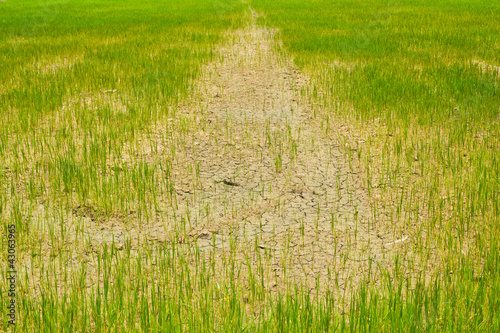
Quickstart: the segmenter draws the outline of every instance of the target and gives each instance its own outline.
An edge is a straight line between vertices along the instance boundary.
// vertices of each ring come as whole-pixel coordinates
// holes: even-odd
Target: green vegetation
[[[108,0],[10,1],[0,2],[0,220],[1,224],[0,331],[10,331],[5,305],[11,300],[7,295],[7,225],[17,225],[17,332],[235,331],[290,332],[361,331],[500,332],[500,4],[476,0],[421,0],[409,2],[337,0],[253,0],[249,3],[227,0],[112,1]],[[165,242],[151,242],[130,232],[118,241],[105,230],[112,222],[139,229],[167,216],[165,205],[179,212],[172,168],[177,146],[185,146],[204,125],[197,117],[178,113],[178,104],[190,99],[204,64],[221,61],[217,49],[227,41],[227,32],[249,25],[249,6],[259,14],[258,24],[279,29],[277,40],[283,57],[288,57],[313,80],[302,94],[317,105],[316,116],[326,137],[340,141],[350,164],[362,171],[362,181],[369,194],[374,223],[383,224],[396,235],[405,234],[411,242],[389,267],[372,267],[343,297],[338,285],[321,286],[319,295],[311,295],[305,286],[290,280],[271,293],[264,284],[273,279],[271,268],[274,252],[260,245],[256,239],[249,251],[238,249],[232,236],[225,251],[202,251],[188,234],[194,218],[203,214],[186,209],[182,215],[167,215],[173,225],[165,226]],[[285,164],[280,144],[273,168],[279,174]],[[185,166],[193,185],[199,175],[199,165]],[[347,126],[350,134],[336,132],[336,124]],[[160,135],[153,130],[156,124],[168,124]],[[297,154],[297,143],[291,141],[291,150]],[[102,230],[101,239],[91,228]]]
[[[413,1],[408,3],[396,1],[357,1],[349,0],[327,1],[257,1],[252,2],[256,9],[262,10],[267,14],[262,20],[280,29],[284,46],[299,67],[320,69],[317,74],[323,76],[322,90],[350,103],[362,119],[381,117],[389,123],[395,118],[403,120],[402,124],[427,124],[463,126],[467,123],[481,121],[498,121],[499,112],[498,97],[498,67],[500,63],[499,26],[500,5],[475,0],[463,1]]]
[[[350,313],[354,330],[394,331],[498,331],[500,323],[498,310],[500,283],[499,261],[500,191],[500,4],[481,1],[343,1],[278,1],[256,0],[251,3],[254,9],[265,13],[261,23],[279,28],[284,53],[292,57],[295,63],[316,79],[309,90],[321,103],[323,121],[328,132],[328,124],[350,120],[364,144],[351,140],[351,148],[357,149],[358,162],[365,171],[365,180],[368,187],[373,187],[373,198],[380,194],[382,200],[373,200],[374,211],[380,213],[393,205],[396,213],[391,218],[394,228],[402,228],[416,244],[412,257],[417,267],[428,267],[430,262],[440,269],[417,276],[413,282],[405,281],[393,272],[387,272],[387,288],[379,289],[362,287]]]
[[[151,121],[174,112],[172,107],[179,98],[188,94],[193,81],[199,74],[201,64],[214,59],[213,49],[221,40],[226,29],[241,24],[241,19],[238,15],[243,6],[232,3],[216,6],[211,3],[201,4],[196,1],[169,1],[161,5],[149,1],[117,3],[110,1],[52,1],[35,3],[31,1],[1,3],[0,49],[0,111],[1,115],[0,148],[4,165],[10,168],[14,183],[22,175],[29,184],[32,200],[41,192],[50,191],[53,199],[84,201],[92,197],[104,211],[111,212],[118,203],[126,211],[131,199],[143,195],[155,195],[149,189],[147,194],[138,192],[146,189],[137,187],[127,191],[134,173],[142,173],[140,163],[127,171],[118,179],[107,171],[106,162],[121,154],[122,146],[150,125]],[[45,176],[50,180],[50,186],[46,189]],[[110,197],[119,198],[112,203]]]

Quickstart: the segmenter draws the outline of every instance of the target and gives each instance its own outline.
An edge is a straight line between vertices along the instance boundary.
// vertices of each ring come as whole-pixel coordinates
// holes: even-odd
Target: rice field
[[[245,332],[499,332],[500,324],[500,4],[477,0],[398,1],[314,0],[217,0],[115,1],[103,0],[0,0],[0,215],[1,227],[0,332],[182,332],[220,331]]]

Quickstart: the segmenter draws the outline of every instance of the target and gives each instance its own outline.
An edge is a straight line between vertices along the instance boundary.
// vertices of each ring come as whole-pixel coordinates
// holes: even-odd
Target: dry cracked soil
[[[175,209],[170,206],[163,207],[170,220],[186,218],[188,233],[202,250],[227,251],[232,240],[250,247],[272,252],[274,272],[278,275],[286,261],[290,275],[294,280],[310,281],[311,289],[315,288],[312,282],[324,279],[333,271],[339,285],[357,281],[369,267],[369,261],[382,265],[390,263],[391,254],[389,232],[374,224],[367,193],[361,179],[337,141],[323,135],[305,91],[310,79],[276,51],[275,31],[253,25],[244,29],[233,32],[228,43],[220,50],[221,60],[206,67],[192,100],[179,108],[178,115],[197,125],[184,136],[183,143],[177,146],[172,167],[173,182],[177,195]],[[156,134],[146,139],[161,143],[156,149],[156,155],[170,148],[174,141],[163,140],[169,124],[181,120],[170,117],[165,126],[157,126]],[[165,222],[160,221],[156,227],[151,226],[147,232],[150,238],[164,239]]]
[[[85,224],[84,237],[93,247],[114,241],[121,249],[126,239],[132,239],[132,247],[137,249],[142,242],[158,244],[172,242],[172,234],[184,234],[177,241],[221,257],[232,248],[244,269],[248,269],[247,256],[256,262],[260,252],[266,253],[270,259],[269,269],[274,282],[268,281],[270,290],[277,290],[287,281],[303,282],[313,291],[320,282],[326,284],[334,278],[338,286],[344,290],[361,279],[371,266],[384,267],[392,262],[398,247],[388,229],[373,219],[367,191],[356,167],[351,164],[340,142],[325,134],[317,118],[307,89],[310,79],[279,51],[279,43],[275,38],[275,31],[257,25],[253,24],[230,33],[228,40],[217,52],[219,60],[205,66],[190,100],[179,105],[175,113],[153,125],[150,131],[139,139],[135,146],[140,148],[138,154],[123,153],[123,163],[131,163],[137,158],[153,163],[169,156],[169,183],[173,192],[171,200],[156,203],[157,213],[144,224],[140,220],[124,223],[121,216],[105,220],[97,218],[90,207],[75,207],[71,219],[82,219]],[[74,235],[76,223],[69,218],[67,232]]]

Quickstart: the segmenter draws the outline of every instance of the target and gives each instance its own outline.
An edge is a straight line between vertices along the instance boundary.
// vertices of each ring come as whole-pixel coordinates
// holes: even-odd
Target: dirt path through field
[[[311,280],[326,278],[328,271],[344,283],[349,279],[356,280],[368,267],[368,258],[382,265],[388,258],[383,255],[386,234],[373,223],[367,194],[356,172],[338,143],[324,137],[320,124],[316,121],[306,94],[301,95],[301,90],[308,85],[308,78],[298,71],[289,60],[284,60],[276,51],[275,32],[253,24],[244,29],[234,32],[229,43],[220,51],[223,61],[206,67],[204,77],[191,103],[181,106],[176,117],[168,120],[169,124],[183,122],[193,124],[196,130],[187,130],[182,142],[168,141],[156,148],[157,153],[175,146],[175,156],[172,166],[172,179],[177,194],[176,209],[168,205],[163,208],[171,220],[179,221],[203,250],[218,249],[229,249],[231,238],[238,244],[256,244],[259,249],[272,251],[275,258],[274,271],[279,274],[284,258],[293,268],[291,273],[295,278]],[[165,229],[164,222],[148,230],[148,238],[161,239]],[[169,129],[159,125],[158,137],[164,138]],[[150,138],[158,143],[162,140]]]

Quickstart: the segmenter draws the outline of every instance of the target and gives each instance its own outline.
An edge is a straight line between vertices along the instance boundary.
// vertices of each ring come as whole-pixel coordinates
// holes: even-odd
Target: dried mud
[[[80,258],[88,258],[88,276],[96,273],[96,263],[89,249],[98,249],[102,244],[114,242],[122,250],[129,239],[135,252],[145,243],[160,244],[179,242],[224,259],[230,251],[246,273],[264,254],[268,263],[265,269],[266,288],[277,290],[289,283],[302,283],[314,293],[319,284],[324,287],[334,283],[343,291],[358,282],[369,269],[376,281],[376,269],[392,265],[394,256],[407,241],[402,234],[399,241],[383,223],[374,219],[367,190],[357,169],[341,141],[326,133],[316,115],[307,89],[311,80],[279,52],[274,31],[252,24],[243,29],[232,32],[227,43],[217,53],[221,59],[206,66],[190,100],[178,106],[176,112],[158,122],[132,146],[124,147],[123,164],[132,163],[139,159],[151,164],[167,161],[168,171],[164,179],[172,193],[169,200],[160,200],[146,222],[134,212],[106,215],[97,209],[83,204],[75,205],[65,221],[69,247],[81,235],[87,243],[85,250],[73,245],[73,264],[67,262],[68,267],[80,265]],[[42,205],[35,214],[40,222],[48,213]],[[330,130],[336,132],[336,124],[330,124]],[[79,221],[83,221],[85,227],[78,230]]]
[[[155,133],[144,141],[156,141],[155,153],[145,151],[144,156],[160,155],[171,148],[168,141],[162,140],[169,129],[168,123],[178,122],[183,118],[197,125],[186,134],[182,143],[177,146],[172,165],[172,179],[177,195],[175,209],[168,205],[162,208],[171,221],[182,218],[188,234],[202,250],[229,251],[232,240],[239,247],[252,251],[264,250],[271,253],[273,274],[279,281],[282,268],[288,270],[287,278],[306,283],[311,289],[315,289],[315,282],[335,279],[340,286],[358,281],[371,266],[384,266],[392,262],[391,250],[399,245],[389,232],[373,220],[367,192],[361,178],[337,140],[323,134],[320,123],[316,119],[306,88],[310,79],[277,52],[274,31],[252,25],[232,34],[230,43],[221,49],[222,61],[208,66],[204,71],[205,75],[190,103],[180,106],[177,118],[168,119],[165,126],[158,125]],[[148,237],[166,241],[164,220],[149,228]]]

